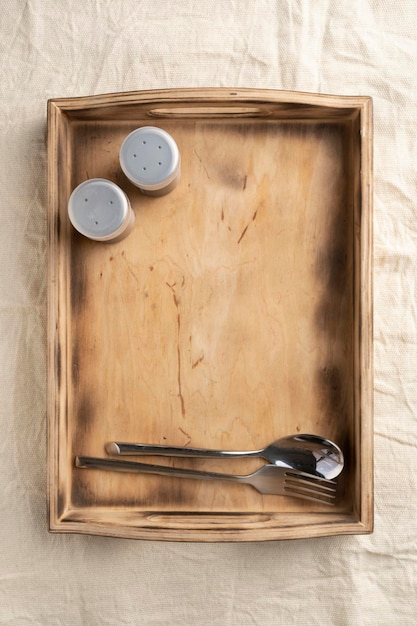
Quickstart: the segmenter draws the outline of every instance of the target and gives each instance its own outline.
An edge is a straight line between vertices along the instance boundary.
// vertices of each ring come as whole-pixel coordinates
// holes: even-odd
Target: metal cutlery
[[[314,501],[322,504],[333,505],[336,497],[336,485],[334,481],[315,476],[301,471],[269,464],[263,466],[249,475],[236,475],[169,467],[123,460],[82,456],[76,456],[75,461],[76,467],[118,471],[143,473],[182,478],[228,481],[250,485],[263,495],[279,495],[290,496]]]

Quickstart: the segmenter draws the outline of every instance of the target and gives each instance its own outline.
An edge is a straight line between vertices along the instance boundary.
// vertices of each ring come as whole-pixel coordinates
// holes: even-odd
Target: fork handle
[[[230,451],[187,447],[146,444],[117,442],[113,441],[106,444],[106,451],[112,455],[148,455],[202,458],[212,458],[216,459],[225,458],[235,458],[260,456],[260,451]]]
[[[132,472],[154,474],[164,476],[210,480],[223,480],[244,483],[248,482],[248,476],[233,475],[211,472],[183,469],[136,462],[123,460],[83,456],[75,456],[75,466],[81,468],[90,468],[119,471],[124,472]]]

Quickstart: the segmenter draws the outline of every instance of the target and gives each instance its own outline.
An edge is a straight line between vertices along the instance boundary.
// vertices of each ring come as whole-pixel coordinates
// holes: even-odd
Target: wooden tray
[[[157,540],[218,541],[270,540],[371,532],[373,520],[372,423],[372,291],[371,287],[372,163],[371,98],[341,97],[262,90],[193,89],[138,92],[52,100],[48,104],[49,244],[49,494],[50,530]],[[111,440],[233,449],[257,449],[280,437],[297,432],[318,434],[337,441],[346,455],[346,467],[339,480],[340,497],[335,507],[259,494],[249,486],[74,468],[74,455],[105,456],[104,444]],[[174,136],[183,159],[181,184],[170,194],[158,198],[143,196],[122,174],[118,160],[119,147],[129,131],[146,124],[161,126]],[[124,240],[110,245],[91,241],[74,232],[67,217],[68,196],[76,185],[91,177],[109,178],[126,190],[136,214],[135,230]],[[159,459],[161,463],[247,474],[263,463],[258,458],[227,461]]]

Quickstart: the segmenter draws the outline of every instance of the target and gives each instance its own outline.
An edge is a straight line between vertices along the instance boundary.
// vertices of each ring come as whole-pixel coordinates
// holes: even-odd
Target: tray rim
[[[220,542],[262,542],[317,538],[344,535],[359,535],[372,533],[373,529],[364,522],[357,520],[356,516],[342,513],[334,515],[334,519],[326,522],[317,520],[313,523],[303,524],[287,523],[288,513],[284,517],[280,526],[260,527],[242,526],[238,528],[239,515],[229,515],[237,520],[229,526],[222,526],[218,523],[210,525],[197,524],[186,526],[180,525],[179,521],[171,525],[137,526],[123,526],[85,519],[77,521],[72,520],[52,521],[49,527],[49,531],[55,533],[69,533],[101,536],[125,539],[134,539],[155,541],[215,543]],[[323,518],[329,516],[324,512]],[[188,519],[193,516],[185,514]]]
[[[65,532],[145,539],[177,541],[248,541],[273,540],[348,534],[367,534],[373,531],[373,334],[372,229],[373,208],[372,203],[372,98],[365,96],[346,96],[267,89],[186,88],[106,93],[97,95],[50,99],[47,104],[48,132],[48,370],[54,374],[48,376],[48,491],[49,531],[54,532]],[[56,139],[64,117],[84,110],[95,111],[105,108],[129,104],[147,104],[152,103],[203,103],[252,104],[302,105],[347,110],[346,116],[353,108],[360,119],[360,157],[361,161],[360,186],[360,283],[368,285],[366,290],[361,289],[359,308],[359,345],[361,401],[360,415],[366,407],[366,420],[361,419],[356,430],[356,446],[360,453],[360,467],[359,486],[360,500],[357,512],[337,514],[338,521],[273,527],[270,532],[265,529],[244,528],[229,530],[216,523],[210,528],[170,528],[166,526],[151,528],[101,524],[90,521],[72,521],[59,516],[56,495],[59,448],[55,439],[59,430],[57,422],[59,411],[55,382],[57,359],[58,316],[56,294],[59,288],[55,258],[51,251],[57,251],[57,234],[54,222],[54,212],[59,191],[55,178],[57,164],[62,156]],[[186,513],[186,517],[191,518],[193,513]],[[283,514],[282,518],[288,518],[290,514]]]
[[[200,102],[226,100],[230,102],[240,102],[294,104],[305,104],[311,106],[325,106],[337,108],[362,108],[372,103],[372,97],[368,96],[340,95],[321,93],[268,89],[214,87],[199,88],[158,89],[103,93],[95,95],[53,98],[47,99],[48,106],[55,106],[60,109],[69,111],[87,108],[98,108],[112,104],[128,103],[169,102],[187,101]]]

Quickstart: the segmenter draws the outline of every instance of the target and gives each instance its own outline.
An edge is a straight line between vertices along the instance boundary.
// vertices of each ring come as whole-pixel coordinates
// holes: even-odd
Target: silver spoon
[[[334,442],[315,435],[305,434],[299,434],[281,438],[263,449],[248,451],[230,451],[185,447],[132,443],[112,442],[106,443],[106,451],[112,455],[148,455],[220,459],[222,458],[260,457],[275,465],[294,469],[331,480],[340,474],[344,466],[344,459],[342,451]]]

